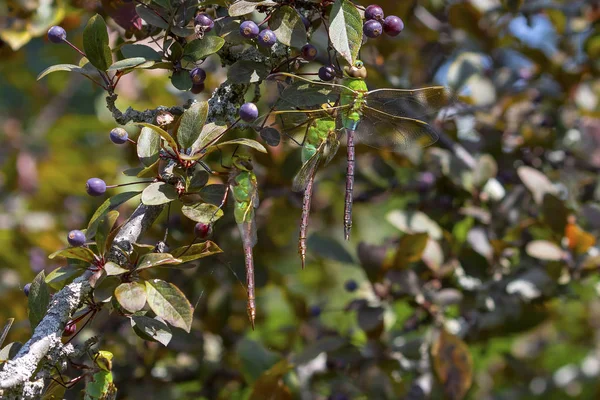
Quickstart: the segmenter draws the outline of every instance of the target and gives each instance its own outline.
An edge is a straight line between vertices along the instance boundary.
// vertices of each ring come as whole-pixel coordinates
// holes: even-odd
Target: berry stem
[[[273,14],[269,14],[262,22],[258,24],[259,27],[263,25],[269,21]]]
[[[129,140],[127,141],[137,146],[137,142],[133,140],[130,138],[126,139]]]
[[[81,55],[86,58],[87,58],[87,55],[73,44],[68,40],[66,39],[64,39],[64,42],[67,43],[67,44]]]
[[[122,187],[130,185],[140,184],[147,183],[151,183],[155,181],[153,180],[145,180],[143,181],[132,182],[121,184],[111,185],[107,185],[106,187],[107,189],[111,188]]]

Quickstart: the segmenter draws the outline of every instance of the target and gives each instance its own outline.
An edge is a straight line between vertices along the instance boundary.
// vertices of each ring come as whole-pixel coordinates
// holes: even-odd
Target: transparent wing
[[[365,95],[366,103],[369,107],[394,116],[401,116],[415,118],[419,119],[436,113],[445,106],[454,102],[455,98],[452,93],[448,88],[441,86],[434,86],[425,88],[408,90],[394,89],[379,89],[370,91]]]
[[[325,161],[325,165],[329,164],[339,149],[341,141],[341,136],[342,138],[344,129],[339,129],[336,133],[329,136],[327,144],[328,148],[327,149],[327,157]]]
[[[319,147],[313,156],[304,163],[299,171],[294,178],[292,186],[292,190],[295,192],[303,192],[308,184],[310,178],[314,175],[322,157],[324,152],[325,146],[325,140]]]
[[[266,79],[271,82],[275,82],[278,86],[284,89],[280,91],[280,101],[293,107],[300,107],[319,106],[323,104],[337,101],[341,94],[358,95],[355,91],[343,85],[310,80],[293,74],[285,73],[270,74]]]
[[[255,246],[257,242],[257,230],[256,223],[253,217],[252,220],[248,222],[244,222],[239,224],[238,225],[243,243],[251,248]]]
[[[434,129],[426,123],[416,119],[394,116],[365,106],[363,117],[355,134],[355,139],[357,143],[362,143],[374,147],[399,152],[414,147],[425,147],[435,143],[438,139],[438,135]]]

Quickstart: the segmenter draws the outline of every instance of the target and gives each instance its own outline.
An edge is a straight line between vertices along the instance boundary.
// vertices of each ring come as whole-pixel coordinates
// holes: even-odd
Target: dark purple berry
[[[64,337],[69,337],[73,335],[76,331],[77,327],[75,323],[72,322],[74,321],[69,321],[66,325],[62,335]]]
[[[311,22],[308,18],[303,15],[301,15],[301,19],[307,31],[308,31],[311,26]]]
[[[390,36],[394,37],[398,35],[404,28],[404,24],[400,17],[392,15],[385,18],[383,26],[384,32]]]
[[[381,23],[378,21],[374,20],[370,20],[364,23],[363,30],[365,35],[370,38],[376,38],[380,36],[383,32],[383,28]]]
[[[26,296],[29,296],[30,289],[31,285],[31,283],[27,283],[23,288],[23,291]]]
[[[380,6],[376,5],[369,5],[365,10],[365,19],[368,20],[376,20],[383,21],[384,17],[384,13],[382,8]]]
[[[311,44],[305,44],[301,49],[301,54],[304,59],[308,61],[310,61],[314,60],[317,56],[318,52],[316,48],[316,47]]]
[[[82,231],[78,230],[73,230],[68,233],[68,235],[67,239],[69,244],[74,247],[79,247],[84,245],[86,240],[85,234]]]
[[[346,291],[351,292],[353,292],[357,290],[358,288],[358,284],[354,279],[353,281],[352,279],[345,282],[345,287]]]
[[[52,26],[48,31],[47,35],[49,40],[54,43],[60,43],[66,40],[66,32],[62,27],[58,26]]]
[[[259,33],[258,37],[258,41],[259,45],[266,47],[271,47],[276,43],[277,39],[275,34],[272,30],[268,29],[265,29]]]
[[[194,85],[205,83],[204,82],[207,76],[205,71],[201,68],[195,68],[190,72],[190,76]]]
[[[322,311],[320,306],[315,305],[310,307],[309,312],[310,316],[314,317],[318,317],[321,313]]]
[[[198,222],[195,226],[194,228],[194,232],[197,237],[201,239],[204,239],[208,237],[212,234],[212,225],[210,224],[206,224],[202,222]]]
[[[241,23],[240,28],[240,33],[244,38],[253,39],[257,37],[259,33],[259,28],[257,24],[255,22],[251,21],[245,21]]]
[[[249,102],[242,105],[239,110],[239,115],[242,120],[246,122],[251,122],[255,120],[258,116],[258,110],[257,106],[253,103]]]
[[[200,26],[204,32],[209,32],[213,29],[214,25],[214,21],[207,15],[202,13],[203,14],[198,14],[195,18],[195,25]]]
[[[128,132],[124,129],[120,127],[118,127],[111,130],[109,136],[111,141],[116,144],[123,144],[127,142],[128,140]]]
[[[198,94],[205,90],[205,86],[202,82],[201,84],[193,84],[193,85],[190,91],[194,94]]]
[[[318,74],[319,78],[324,81],[330,81],[334,79],[336,75],[335,70],[332,66],[324,66],[319,69]]]
[[[96,178],[90,178],[86,183],[86,190],[89,195],[94,196],[99,196],[105,193],[106,189],[106,184],[102,179]]]

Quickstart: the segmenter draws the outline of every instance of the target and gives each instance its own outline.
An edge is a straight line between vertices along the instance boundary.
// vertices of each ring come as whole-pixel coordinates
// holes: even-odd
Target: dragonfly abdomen
[[[355,159],[354,130],[347,129],[347,161],[346,188],[345,199],[344,222],[344,227],[345,239],[349,240],[352,223],[352,203],[355,168]]]

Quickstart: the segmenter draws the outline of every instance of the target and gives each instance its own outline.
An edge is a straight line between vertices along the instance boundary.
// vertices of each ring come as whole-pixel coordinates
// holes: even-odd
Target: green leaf
[[[152,165],[157,162],[159,158],[160,142],[160,135],[152,129],[147,127],[143,127],[137,141],[137,153],[138,157],[142,163],[147,167]]]
[[[208,115],[208,102],[203,101],[195,103],[185,111],[181,118],[180,124],[177,133],[177,139],[182,149],[190,148],[200,136]]]
[[[159,166],[160,160],[157,160],[156,162],[149,166],[143,169],[137,173],[136,177],[141,178],[153,178],[158,176],[159,172]]]
[[[429,238],[428,233],[418,233],[414,234],[407,234],[402,237],[397,247],[392,267],[396,269],[406,269],[409,263],[420,261],[427,245]]]
[[[101,71],[106,71],[112,63],[112,57],[106,24],[104,20],[100,15],[96,14],[90,19],[83,32],[83,48],[90,63]]]
[[[156,182],[151,184],[142,192],[142,196],[141,200],[143,204],[148,205],[160,205],[165,204],[177,199],[178,195],[176,190],[174,186],[163,182]]]
[[[64,384],[60,384],[55,381],[50,381],[45,391],[43,397],[42,395],[41,400],[56,400],[65,398],[65,393],[67,389]]]
[[[228,81],[232,83],[243,84],[259,82],[264,79],[269,75],[270,69],[266,64],[247,60],[238,60],[229,69],[227,73]]]
[[[13,324],[15,319],[13,318],[8,318],[4,326],[0,332],[0,347],[2,346]]]
[[[120,193],[106,200],[95,212],[89,222],[86,232],[86,238],[91,239],[95,235],[101,218],[108,212],[114,209],[141,193],[140,191],[134,191],[132,192],[128,192]]]
[[[211,144],[214,144],[223,133],[227,130],[227,126],[223,125],[217,125],[214,123],[209,123],[204,125],[200,134],[191,147],[192,149],[191,154],[194,154],[204,149]],[[204,155],[199,154],[200,157]]]
[[[53,259],[58,256],[59,257],[71,258],[81,260],[92,264],[95,260],[95,256],[93,252],[87,247],[72,247],[56,251],[48,256],[49,259]]]
[[[218,147],[229,145],[234,145],[236,146],[241,145],[245,146],[250,147],[258,151],[263,153],[267,153],[266,149],[263,145],[256,141],[251,139],[243,138],[234,139],[229,141],[218,143]],[[207,154],[217,149],[217,145],[213,145],[215,146],[210,146],[207,150]]]
[[[142,68],[146,68],[150,67],[154,65],[154,61],[149,61],[141,57],[136,57],[134,58],[129,58],[118,61],[112,64],[108,69],[108,71],[116,71],[129,69]]]
[[[355,262],[349,252],[337,241],[331,238],[317,234],[313,234],[308,238],[307,243],[308,248],[310,248],[312,252],[324,258],[330,259],[350,264]]]
[[[47,75],[54,72],[60,71],[75,72],[83,74],[83,73],[87,72],[86,70],[76,65],[70,64],[58,64],[49,67],[44,70],[37,76],[37,80],[41,79]]]
[[[149,24],[158,27],[162,29],[166,29],[170,26],[167,21],[153,11],[148,8],[148,6],[140,4],[136,6],[136,11],[140,18],[141,18]]]
[[[261,375],[254,384],[250,395],[249,400],[262,400],[268,398],[282,400],[291,400],[294,398],[289,388],[281,379],[294,367],[288,360],[283,359]]]
[[[47,284],[53,289],[57,291],[63,288],[67,284],[71,282],[75,277],[81,273],[81,269],[70,267],[60,267],[55,269],[47,275],[45,279]]]
[[[447,398],[457,400],[462,400],[471,386],[473,375],[473,361],[467,345],[458,337],[449,333],[442,329],[439,333],[438,337],[431,347],[431,353],[433,368],[446,394]]]
[[[223,210],[212,204],[206,203],[200,203],[202,204],[186,205],[182,206],[182,213],[187,217],[192,220],[196,222],[201,222],[207,224],[213,223],[223,216]]]
[[[184,47],[183,57],[191,61],[195,62],[200,60],[210,55],[215,53],[221,49],[225,42],[223,38],[216,36],[206,36],[201,39],[197,39],[190,42]]]
[[[124,274],[130,272],[128,269],[123,268],[117,264],[113,262],[109,261],[110,262],[106,262],[103,268],[106,273],[107,276],[116,276]]]
[[[255,11],[257,7],[262,6],[274,6],[278,4],[271,0],[262,1],[258,1],[240,0],[230,6],[228,11],[231,17],[242,16],[251,13]]]
[[[329,33],[331,42],[336,51],[352,66],[357,59],[362,43],[363,33],[363,22],[360,14],[357,8],[348,0],[336,0],[333,6],[329,17],[330,23]]]
[[[107,239],[119,215],[118,211],[112,210],[103,215],[99,220],[97,230],[95,235],[95,239],[97,246],[97,250],[100,255],[104,255],[108,248],[108,241]]]
[[[261,343],[260,343],[245,338],[238,342],[236,354],[238,354],[241,362],[241,371],[244,376],[246,382],[251,383],[255,382],[261,375],[275,365],[281,358],[278,354],[265,348]]]
[[[209,180],[209,176],[208,172],[203,169],[197,166],[189,182],[187,189],[188,192],[199,190],[205,186]]]
[[[202,198],[205,202],[210,203],[217,206],[221,204],[224,198],[225,193],[228,189],[228,186],[223,184],[212,184],[208,185],[201,189],[200,194]]]
[[[131,324],[135,332],[141,338],[148,341],[155,341],[167,346],[173,336],[168,325],[159,317],[152,318],[141,315],[133,315],[131,318]]]
[[[129,283],[121,283],[115,290],[114,295],[116,299],[123,308],[128,311],[134,313],[143,309],[146,303],[146,287],[143,283],[137,282],[131,282]]]
[[[218,245],[211,241],[205,241],[205,242],[193,244],[192,246],[183,246],[176,249],[172,251],[173,255],[181,260],[183,263],[196,260],[202,258],[224,252],[218,246]]]
[[[158,279],[146,281],[147,302],[156,315],[160,317],[173,326],[181,328],[190,333],[194,309],[184,295],[175,285]]]
[[[305,346],[300,353],[296,353],[292,358],[292,363],[299,365],[306,364],[313,360],[322,353],[330,353],[338,350],[348,344],[346,340],[340,337],[334,336],[328,337],[326,336],[312,343]]]
[[[172,149],[176,150],[178,149],[177,144],[172,136],[161,128],[157,126],[147,123],[138,123],[138,125],[152,129],[155,132],[163,138],[168,144]]]
[[[306,44],[307,40],[307,32],[299,14],[295,9],[289,6],[283,6],[278,8],[276,12],[272,16],[269,22],[270,27],[276,35],[278,40],[287,46],[298,48],[300,48]]]
[[[180,70],[174,71],[171,77],[170,77],[172,85],[179,90],[186,91],[191,89],[193,84],[188,70],[181,69]]]
[[[94,285],[93,284],[94,289],[93,293],[94,301],[103,303],[111,301],[114,294],[115,289],[121,284],[120,278],[116,276],[107,276],[105,270],[99,270],[102,272]]]
[[[182,260],[174,257],[172,254],[166,253],[149,253],[141,257],[137,264],[135,270],[138,271],[162,265],[173,264],[178,264],[182,263]]]
[[[50,294],[48,286],[45,280],[45,274],[42,270],[36,277],[31,284],[28,300],[29,320],[33,331],[46,314],[50,301]]]
[[[121,51],[124,57],[129,58],[133,58],[140,57],[146,60],[155,61],[161,61],[163,56],[149,46],[137,44],[126,44],[121,47]]]

